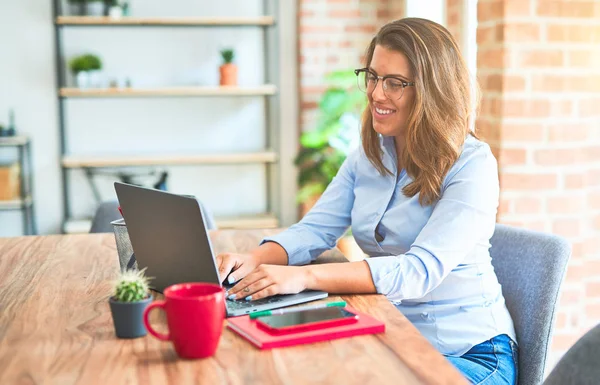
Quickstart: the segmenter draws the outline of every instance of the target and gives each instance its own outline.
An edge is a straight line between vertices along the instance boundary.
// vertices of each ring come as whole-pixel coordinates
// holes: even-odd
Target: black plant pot
[[[154,297],[150,296],[142,301],[134,302],[120,302],[111,297],[109,301],[111,311],[116,334],[120,338],[135,338],[145,336],[147,332],[144,325],[143,318],[144,310],[152,301]]]

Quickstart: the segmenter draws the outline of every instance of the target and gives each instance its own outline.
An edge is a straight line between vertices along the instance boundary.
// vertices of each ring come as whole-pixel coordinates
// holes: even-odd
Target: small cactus
[[[149,278],[144,275],[145,269],[139,271],[131,270],[127,270],[120,275],[115,284],[115,292],[114,299],[120,302],[135,302],[140,301],[148,297],[149,293]]]
[[[225,64],[233,63],[232,62],[235,56],[235,53],[233,49],[225,49],[221,51],[221,55]]]

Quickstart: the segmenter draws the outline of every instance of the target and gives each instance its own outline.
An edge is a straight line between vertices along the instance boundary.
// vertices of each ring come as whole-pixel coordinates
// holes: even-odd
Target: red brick
[[[585,311],[587,318],[590,318],[596,320],[600,320],[600,303],[593,303],[591,304],[586,304],[585,307]]]
[[[574,102],[570,100],[563,99],[561,100],[553,100],[550,105],[550,110],[549,117],[569,117],[573,115]]]
[[[348,40],[344,40],[339,42],[338,45],[339,48],[348,48],[353,46],[353,42]]]
[[[497,42],[498,40],[496,34],[497,30],[495,26],[490,26],[488,27],[478,27],[477,30],[477,44],[481,46],[482,45],[486,43],[490,43]]]
[[[538,150],[534,152],[534,159],[536,164],[543,165],[569,165],[574,164],[581,163],[585,162],[585,153],[579,149],[575,148],[573,149],[550,149]]]
[[[571,173],[573,174],[569,174],[565,175],[565,188],[568,189],[580,189],[586,186],[585,174],[581,173]]]
[[[504,0],[504,12],[506,16],[528,16],[532,14],[531,11],[530,2],[521,0]]]
[[[548,197],[547,202],[547,211],[550,213],[559,213],[563,214],[570,213],[577,213],[581,212],[584,208],[584,201],[581,197],[574,195],[563,195],[565,196],[553,197]]]
[[[596,75],[572,75],[568,76],[562,75],[534,75],[533,79],[532,88],[533,91],[547,91],[554,92],[559,91],[563,92],[567,91],[578,92],[588,92],[600,89],[600,76]]]
[[[588,198],[588,204],[590,208],[596,210],[600,210],[600,191],[597,191],[589,193]],[[599,238],[600,240],[600,235]]]
[[[550,103],[548,100],[532,99],[509,99],[503,101],[502,108],[503,112],[501,113],[506,117],[545,117],[549,115],[550,111]]]
[[[600,260],[587,260],[585,264],[585,278],[596,278],[600,277]]]
[[[593,25],[573,25],[551,24],[547,26],[547,38],[549,42],[576,42],[580,43],[584,42],[593,43],[600,41],[600,25],[597,24]]]
[[[552,350],[566,351],[576,343],[579,338],[579,335],[575,333],[569,334],[562,334],[554,333],[552,337],[552,343],[551,341]]]
[[[302,102],[301,105],[301,109],[304,110],[308,110],[317,108],[318,104],[317,102]]]
[[[498,161],[501,166],[514,165],[525,164],[527,155],[527,151],[523,149],[515,149],[501,148]]]
[[[584,243],[582,242],[572,242],[571,247],[572,245],[572,257],[573,259],[577,258],[581,258],[584,254],[583,250],[584,248]]]
[[[361,17],[361,13],[359,9],[335,9],[328,12],[328,16],[332,18],[359,18]]]
[[[357,26],[347,25],[349,26],[345,26],[344,31],[347,32],[357,32],[371,34],[375,34],[377,31],[377,27],[374,25],[363,25]]]
[[[482,48],[478,50],[477,59],[477,64],[479,67],[491,69],[501,69],[509,65],[510,65],[510,55],[505,49],[501,48]]]
[[[572,50],[568,52],[569,62],[570,67],[588,67],[592,68],[596,63],[600,62],[600,52],[589,49],[585,50]]]
[[[509,199],[503,199],[501,198],[499,202],[498,213],[501,214],[510,213],[513,211],[512,208],[512,201]]]
[[[591,127],[584,124],[567,124],[562,123],[558,124],[553,124],[550,126],[548,131],[549,135],[549,140],[553,142],[583,141],[589,138]]]
[[[536,15],[545,16],[567,18],[589,18],[594,16],[594,12],[598,12],[598,4],[593,1],[565,1],[549,0],[536,2]]]
[[[559,302],[561,305],[578,303],[583,297],[582,291],[578,289],[574,289],[562,289],[560,295]],[[567,277],[573,277],[568,275],[572,266],[568,266],[567,271]],[[583,267],[581,266],[574,266],[577,267]]]
[[[600,186],[600,169],[592,169],[587,171],[586,179],[588,186]]]
[[[578,282],[587,277],[587,273],[586,268],[583,264],[576,264],[572,262],[573,260],[567,265],[566,280],[568,282]],[[579,299],[574,300],[569,300],[569,303],[578,301]],[[581,298],[580,296],[576,298]],[[576,293],[580,292],[573,292]],[[582,294],[577,294],[580,295]]]
[[[496,33],[498,38],[506,42],[535,42],[540,40],[541,32],[540,25],[535,23],[509,23],[499,25]]]
[[[518,62],[520,66],[525,67],[540,67],[544,68],[551,67],[559,67],[563,66],[564,62],[564,53],[559,50],[531,50],[520,53],[518,57]]]
[[[558,329],[562,329],[566,327],[567,325],[567,315],[565,312],[561,312],[560,309],[556,316],[555,324],[555,328]]]
[[[502,139],[506,141],[516,141],[539,142],[543,140],[544,136],[544,130],[543,125],[531,123],[533,124],[505,123],[503,122],[500,129],[501,131]]]
[[[536,214],[542,212],[542,206],[540,198],[528,197],[522,197],[514,199],[514,210],[516,214]]]
[[[502,19],[503,15],[504,5],[501,0],[497,0],[493,1],[477,1],[477,14],[479,22],[485,21],[498,20]]]
[[[583,249],[581,255],[587,256],[588,255],[596,255],[600,254],[600,237],[595,236],[585,240],[583,243]],[[594,271],[594,276],[600,276],[600,261],[592,261],[594,262],[589,262],[585,263],[589,266],[590,271]]]
[[[557,188],[557,176],[554,174],[518,174],[504,173],[500,175],[500,185],[502,189],[506,191],[513,190],[521,191],[522,190],[545,190]]]
[[[300,28],[300,33],[304,34],[323,33],[336,33],[340,32],[339,28],[335,25],[301,25]]]
[[[572,237],[576,237],[580,235],[581,231],[581,222],[576,219],[558,219],[553,221],[552,228],[552,232],[558,235],[560,235],[568,238]]]
[[[585,117],[600,116],[600,98],[596,97],[588,97],[590,98],[583,99],[578,102],[579,106],[579,114],[581,117]]]
[[[582,149],[585,155],[585,159],[590,162],[593,162],[600,161],[600,146],[590,146]]]
[[[600,215],[597,215],[592,218],[592,225],[595,230],[600,231]]]

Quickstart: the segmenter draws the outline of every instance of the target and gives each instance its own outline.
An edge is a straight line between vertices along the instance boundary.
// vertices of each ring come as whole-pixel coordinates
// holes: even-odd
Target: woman
[[[367,93],[368,103],[362,122],[362,148],[349,155],[336,176],[313,209],[297,224],[275,236],[265,239],[259,247],[248,254],[222,254],[217,257],[221,277],[228,277],[229,283],[238,282],[229,292],[230,299],[256,300],[271,295],[296,293],[306,289],[322,290],[331,293],[382,293],[420,330],[428,340],[474,383],[514,384],[517,376],[515,332],[489,255],[490,239],[494,231],[499,195],[497,164],[488,145],[478,140],[469,128],[471,106],[468,72],[455,41],[445,28],[429,20],[408,18],[385,24],[372,41],[366,53],[366,67],[355,71],[359,78],[359,87]],[[305,266],[326,250],[332,248],[350,224],[357,243],[370,258],[359,262]]]

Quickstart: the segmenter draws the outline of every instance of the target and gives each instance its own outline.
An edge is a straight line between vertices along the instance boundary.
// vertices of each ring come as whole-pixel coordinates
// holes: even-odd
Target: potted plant
[[[103,16],[105,9],[105,0],[67,0],[69,7],[69,14],[76,16],[84,15],[93,16]]]
[[[86,14],[89,16],[104,16],[105,12],[105,7],[104,0],[86,0]]]
[[[120,5],[119,6],[118,0],[109,0],[108,16],[114,19],[118,19],[122,17],[123,15],[123,10]]]
[[[340,70],[328,74],[325,79],[328,86],[320,99],[318,106],[319,110],[317,121],[314,129],[303,133],[300,138],[301,148],[295,160],[295,164],[299,169],[298,179],[299,189],[297,196],[297,202],[301,205],[302,216],[306,214],[319,198],[337,173],[350,151],[360,145],[360,116],[366,105],[366,95],[356,87],[356,76],[352,70]],[[354,261],[364,259],[365,255],[356,243],[350,231],[337,242],[338,249],[350,260]]]
[[[324,191],[338,171],[351,149],[358,146],[360,138],[360,115],[366,105],[366,95],[356,87],[356,78],[354,72],[341,70],[328,74],[325,79],[328,85],[319,102],[318,106],[319,110],[315,128],[302,134],[300,140],[301,148],[295,160],[295,164],[299,169],[298,179],[299,189],[296,202],[305,205],[308,210]]]
[[[85,0],[66,0],[68,1],[69,9],[69,14],[74,16],[78,16],[86,14],[85,13]]]
[[[225,86],[233,86],[237,85],[237,66],[233,62],[234,56],[235,58],[235,53],[233,49],[225,49],[220,52],[224,63],[220,67],[220,85]]]
[[[143,320],[143,314],[145,309],[151,302],[153,298],[149,290],[149,278],[145,276],[145,269],[140,270],[126,270],[121,273],[114,286],[114,294],[109,300],[112,317],[117,337],[122,338],[135,338],[147,335]]]
[[[98,56],[91,54],[84,54],[71,59],[69,66],[76,79],[77,86],[80,88],[87,88],[91,86],[99,86],[100,81],[99,78],[99,72],[102,67],[102,62]]]

